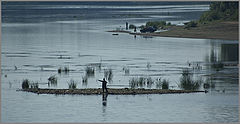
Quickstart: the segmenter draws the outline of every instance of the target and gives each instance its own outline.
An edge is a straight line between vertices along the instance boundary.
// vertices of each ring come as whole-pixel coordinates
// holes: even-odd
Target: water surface
[[[106,31],[126,26],[125,25],[126,20],[129,24],[142,25],[147,21],[158,20],[165,20],[174,24],[181,24],[187,21],[198,19],[201,13],[209,9],[209,5],[205,2],[178,2],[174,3],[170,2],[160,2],[154,3],[146,2],[131,2],[127,3],[121,2],[79,2],[75,3],[35,2],[3,2],[2,7],[2,22],[1,63],[2,111],[2,122],[238,122],[238,66],[238,41],[181,38],[159,37],[145,37],[122,34],[115,36],[111,33]],[[143,95],[129,95],[125,96],[117,95],[107,95],[107,101],[103,100],[101,95],[40,95],[15,91],[20,88],[23,79],[28,79],[31,81],[38,82],[40,88],[68,88],[68,84],[71,79],[76,80],[78,88],[101,88],[101,84],[96,80],[104,78],[104,69],[113,69],[113,78],[109,85],[110,88],[122,88],[129,87],[129,80],[133,77],[149,77],[156,79],[161,77],[169,80],[171,88],[178,89],[178,84],[183,68],[193,68],[188,65],[189,61],[192,65],[201,64],[202,70],[193,70],[195,77],[201,77],[204,79],[211,77],[215,84],[215,88],[209,89],[209,93],[185,94]],[[82,79],[86,74],[85,69],[88,65],[95,68],[95,76],[89,77],[87,83],[82,83]],[[216,61],[222,61],[226,66],[222,70],[217,71],[209,66]],[[48,78],[53,75],[57,76],[58,81],[57,85],[47,86]],[[69,67],[70,71],[68,74],[58,74],[57,69],[61,67]],[[130,71],[128,75],[122,70],[126,66]],[[149,63],[150,68],[146,68]],[[154,84],[151,88],[156,88]]]

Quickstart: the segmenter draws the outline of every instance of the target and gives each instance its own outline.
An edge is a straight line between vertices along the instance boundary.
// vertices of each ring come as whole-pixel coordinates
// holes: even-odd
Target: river
[[[198,19],[202,12],[209,10],[209,4],[206,2],[2,2],[2,29],[1,52],[1,122],[122,122],[216,122],[220,123],[225,122],[239,122],[239,116],[238,107],[239,103],[238,66],[238,41],[233,41],[214,39],[202,39],[182,38],[160,37],[147,37],[137,36],[121,33],[114,35],[106,31],[124,28],[126,22],[139,26],[144,24],[148,21],[163,20],[175,24],[180,25],[188,21]],[[101,84],[96,80],[104,78],[104,71],[111,69],[113,76],[108,85],[109,88],[129,88],[129,80],[134,77],[150,77],[154,80],[158,78],[166,79],[170,82],[169,86],[173,89],[179,89],[178,85],[183,68],[188,68],[194,73],[195,77],[202,77],[204,80],[211,77],[216,87],[209,89],[209,93],[148,95],[107,95],[107,101],[103,101],[101,95],[39,95],[30,93],[15,91],[20,88],[23,80],[28,79],[33,82],[38,82],[40,88],[68,88],[68,83],[73,79],[77,84],[77,88],[101,88]],[[210,65],[216,61],[221,61],[225,66],[219,70],[214,69]],[[57,77],[57,85],[47,85],[48,78],[54,75]],[[95,73],[91,76],[87,76],[85,71],[87,66],[95,68]],[[57,69],[66,67],[70,69],[69,73],[63,73],[59,74]],[[197,65],[201,65],[201,69],[191,69]],[[86,75],[88,81],[84,84],[82,80]],[[154,84],[152,86],[143,88],[157,88]],[[125,72],[124,68],[129,70],[129,74]],[[204,90],[202,86],[200,90]]]

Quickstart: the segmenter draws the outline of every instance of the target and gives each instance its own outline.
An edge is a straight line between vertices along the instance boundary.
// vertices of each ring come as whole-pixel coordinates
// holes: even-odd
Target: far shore
[[[239,23],[236,21],[216,21],[218,22],[214,22],[206,24],[202,24],[196,27],[192,27],[188,29],[184,28],[184,26],[168,26],[169,30],[167,31],[162,32],[146,33],[133,33],[132,29],[121,31],[116,30],[108,31],[109,32],[128,33],[132,35],[152,36],[167,37],[187,38],[191,38],[208,39],[213,39],[232,40],[239,40]]]

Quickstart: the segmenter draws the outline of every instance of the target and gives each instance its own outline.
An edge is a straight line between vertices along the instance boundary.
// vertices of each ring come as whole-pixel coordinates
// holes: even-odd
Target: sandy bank
[[[239,24],[238,22],[224,21],[224,22],[219,21],[210,23],[206,24],[202,24],[197,27],[192,27],[188,29],[184,28],[184,26],[168,26],[169,30],[164,32],[148,33],[132,33],[128,31],[108,31],[111,32],[128,33],[134,35],[152,36],[169,37],[188,38],[210,39],[214,39],[233,40],[238,40],[239,34]]]
[[[145,94],[171,94],[178,93],[176,94],[183,93],[192,93],[205,92],[203,91],[182,90],[171,90],[153,89],[131,89],[127,88],[121,89],[113,89],[109,88],[108,90],[108,94],[121,95],[128,95]],[[21,89],[16,91],[23,91],[35,93],[40,94],[55,94],[60,95],[71,94],[94,95],[102,94],[102,89],[100,88],[96,89],[92,88],[93,89],[88,88],[90,89]]]

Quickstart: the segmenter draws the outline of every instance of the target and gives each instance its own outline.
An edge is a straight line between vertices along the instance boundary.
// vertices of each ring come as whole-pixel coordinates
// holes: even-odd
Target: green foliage
[[[132,24],[130,24],[129,27],[129,29],[133,29],[137,27],[136,26]]]
[[[197,27],[197,22],[195,21],[191,21],[187,23],[184,24],[186,24],[185,28],[196,27]]]
[[[170,21],[169,23],[168,21],[167,26],[171,26],[172,25]]]
[[[29,83],[30,83],[28,79],[24,79],[22,83],[22,89],[28,89],[29,87]]]
[[[163,27],[166,26],[166,21],[156,21],[152,22],[148,22],[146,23],[146,27],[152,27],[150,26],[157,28]]]
[[[238,15],[239,10],[238,1],[226,1],[222,2],[211,2],[210,6],[210,10],[202,14],[202,15],[199,20],[199,22],[203,23],[206,22],[218,20],[226,20],[237,21],[239,17],[239,13]]]
[[[188,22],[186,26],[189,27],[197,27],[197,22],[195,21],[191,21],[189,22]]]

